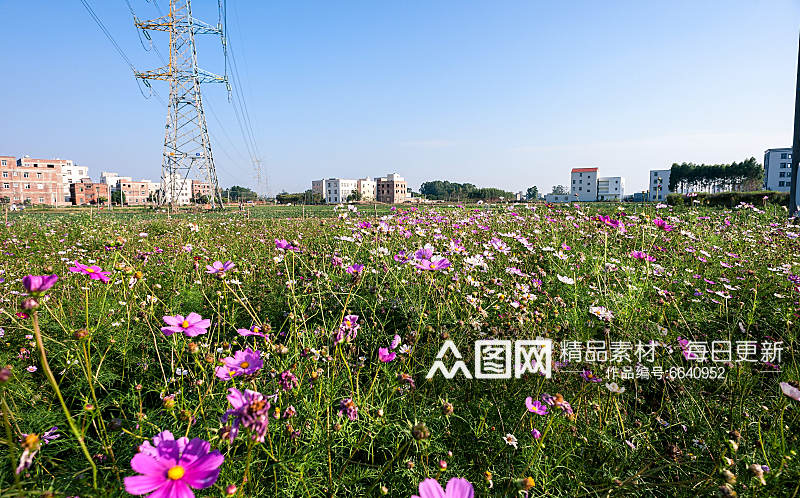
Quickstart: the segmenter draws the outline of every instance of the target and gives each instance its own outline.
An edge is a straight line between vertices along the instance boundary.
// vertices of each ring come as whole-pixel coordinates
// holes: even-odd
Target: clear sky
[[[415,191],[424,180],[444,179],[521,191],[534,184],[547,193],[554,184],[568,184],[571,167],[598,166],[602,175],[626,177],[628,192],[643,190],[649,169],[667,168],[674,162],[728,162],[754,156],[761,162],[766,148],[791,146],[800,3],[786,0],[755,1],[597,1],[575,2],[435,0],[379,1],[228,0],[228,28],[248,109],[270,192],[306,190],[314,178],[377,176],[396,171],[405,176]],[[0,0],[2,77],[0,81],[0,154],[67,158],[89,166],[93,178],[106,169],[135,177],[159,178],[166,108],[154,98],[144,99],[130,69],[77,0]],[[208,121],[221,185],[256,185],[255,174],[224,86],[206,84],[203,95],[211,110]],[[125,0],[88,0],[138,70],[162,65],[156,54],[142,47]],[[198,45],[200,66],[213,72],[225,71],[219,39],[206,38]],[[169,0],[129,0],[138,18],[157,17],[154,1],[165,11]],[[216,0],[194,0],[195,15],[216,24]],[[167,39],[154,33],[154,40],[165,52]],[[164,83],[155,83],[161,96],[169,93]]]

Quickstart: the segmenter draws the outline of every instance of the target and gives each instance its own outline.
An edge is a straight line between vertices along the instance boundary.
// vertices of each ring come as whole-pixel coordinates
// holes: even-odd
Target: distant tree
[[[108,200],[109,199],[103,196],[101,196],[97,198],[98,204],[102,204],[100,205],[107,203]]]
[[[205,204],[209,203],[210,199],[208,195],[203,194],[201,194],[193,198],[193,202],[197,203],[198,204]]]
[[[112,191],[111,194],[111,202],[121,206],[125,204],[126,202],[126,197],[125,193],[120,190],[116,190],[118,191]]]
[[[552,187],[552,193],[558,195],[564,195],[568,194],[568,192],[564,186],[562,185],[556,185]]]
[[[283,192],[276,195],[275,199],[278,204],[306,204],[308,205],[323,204],[324,202],[322,195],[311,190],[307,190],[302,193],[293,193]]]
[[[356,190],[349,195],[348,196],[346,200],[349,202],[356,202],[362,200],[362,195],[360,191]]]
[[[242,200],[243,201],[255,201],[258,197],[257,193],[250,189],[246,187],[238,186],[233,186],[229,188],[222,191],[222,195],[225,200],[236,201]]]
[[[527,188],[526,199],[530,201],[533,200],[535,201],[539,198],[538,187],[536,186],[532,186],[532,187]]]

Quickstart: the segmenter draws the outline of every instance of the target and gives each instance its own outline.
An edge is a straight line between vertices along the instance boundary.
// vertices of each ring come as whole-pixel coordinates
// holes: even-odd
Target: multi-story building
[[[792,148],[778,148],[776,149],[769,149],[765,151],[764,162],[764,188],[767,190],[789,192],[791,185],[791,174],[792,152]]]
[[[346,202],[348,197],[358,188],[358,184],[357,180],[334,178],[325,179],[324,195],[326,203],[341,203]]]
[[[406,180],[397,173],[392,173],[384,177],[379,177],[375,178],[376,188],[376,199],[378,202],[391,203],[399,203],[404,202],[409,198]]]
[[[70,186],[71,201],[73,205],[79,205],[98,204],[110,200],[110,189],[108,184],[100,183],[94,183],[88,178],[76,183],[72,183]]]
[[[661,202],[665,201],[667,196],[672,192],[669,188],[671,169],[665,169],[663,170],[650,170],[649,179],[649,201],[654,202]]]
[[[192,180],[192,199],[196,202],[204,198],[208,201],[212,200],[213,194],[213,186],[209,183],[198,180]]]
[[[573,200],[580,201],[593,201],[597,200],[597,176],[598,168],[573,168],[571,171],[571,193]]]
[[[73,183],[78,183],[83,179],[89,177],[88,167],[74,164],[72,160],[66,160],[66,164],[62,165],[62,185],[64,198],[63,201],[69,205],[71,202],[71,196],[70,185]]]
[[[316,193],[325,197],[324,186],[325,182],[324,178],[320,180],[313,180],[312,183],[312,187],[311,189],[313,193]]]
[[[149,181],[136,181],[120,180],[118,184],[119,186],[119,190],[122,194],[125,204],[130,205],[146,205],[150,196]]]
[[[192,180],[184,177],[181,173],[175,173],[162,178],[161,189],[163,193],[165,202],[178,205],[186,205],[191,202],[192,194]]]
[[[624,177],[600,177],[597,181],[597,195],[596,199],[599,201],[622,201],[624,194]]]
[[[357,190],[361,196],[361,200],[368,201],[375,200],[376,196],[376,187],[377,185],[375,181],[365,177],[357,180]]]
[[[52,205],[62,205],[64,197],[62,183],[61,168],[67,161],[52,159],[34,159],[27,156],[19,159],[9,156],[0,156],[0,197],[8,198],[10,203],[24,203]]]

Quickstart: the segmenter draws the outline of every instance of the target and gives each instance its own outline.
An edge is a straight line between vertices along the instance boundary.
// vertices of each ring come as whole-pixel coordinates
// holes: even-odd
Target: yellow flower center
[[[86,272],[89,273],[94,273],[94,270],[91,268],[86,268]]]
[[[170,468],[167,473],[167,477],[172,480],[179,480],[185,475],[185,470],[181,465],[177,465]]]
[[[188,328],[189,326],[189,322],[186,320],[184,320],[181,325],[182,328]]]
[[[249,362],[245,361],[244,360],[241,364],[240,362],[240,368],[245,369],[249,367]]]

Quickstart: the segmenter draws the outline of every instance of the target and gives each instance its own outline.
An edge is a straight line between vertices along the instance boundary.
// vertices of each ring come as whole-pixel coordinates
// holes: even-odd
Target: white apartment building
[[[654,202],[661,202],[665,201],[668,194],[672,193],[669,188],[671,169],[665,169],[663,170],[650,170],[649,179],[649,201]]]
[[[776,149],[769,149],[765,151],[764,162],[764,189],[772,191],[790,192],[791,184],[791,172],[792,152],[792,148],[778,148]]]
[[[598,168],[573,168],[571,171],[571,196],[573,200],[580,201],[595,201],[598,199],[597,194],[597,176]]]
[[[324,196],[326,203],[335,204],[346,202],[349,195],[358,189],[358,180],[335,178],[325,179],[324,192]]]
[[[80,183],[82,179],[89,178],[88,166],[75,165],[72,160],[67,160],[66,164],[62,165],[62,170],[61,172],[64,196],[64,200],[67,204],[71,203],[70,183]]]
[[[624,194],[624,178],[619,176],[615,177],[600,177],[597,181],[597,201],[622,201]]]
[[[179,173],[175,173],[166,177],[162,181],[161,188],[164,194],[165,202],[180,205],[187,205],[191,202],[192,194],[192,180]]]
[[[366,177],[361,179],[357,180],[357,189],[361,196],[361,200],[368,201],[375,200],[376,194],[377,182]]]

